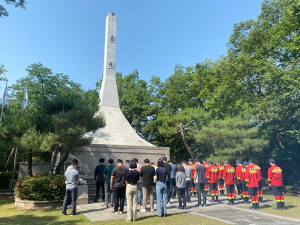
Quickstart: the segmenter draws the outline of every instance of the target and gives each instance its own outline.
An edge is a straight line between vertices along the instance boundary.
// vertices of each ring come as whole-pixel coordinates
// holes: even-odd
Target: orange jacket
[[[246,184],[251,188],[252,187],[258,187],[258,174],[256,169],[252,166],[248,166],[246,170],[245,177]]]
[[[232,165],[228,165],[224,168],[223,175],[223,179],[225,180],[225,184],[228,185],[234,185],[235,170],[234,167],[230,166]]]
[[[217,183],[218,177],[218,168],[216,166],[212,165],[210,165],[207,170],[206,173],[206,177],[209,183]]]
[[[217,165],[218,171],[218,178],[221,179],[223,178],[223,173],[224,169],[223,165],[219,164]]]
[[[193,180],[195,171],[195,167],[194,163],[190,162],[192,163],[189,163],[188,165],[191,169],[191,177]]]
[[[279,167],[275,165],[274,165],[268,169],[268,183],[271,185],[277,186],[281,186],[283,185],[282,180],[282,169]]]

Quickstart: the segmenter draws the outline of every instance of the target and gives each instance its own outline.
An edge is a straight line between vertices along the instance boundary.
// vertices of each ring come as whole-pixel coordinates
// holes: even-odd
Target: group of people
[[[249,209],[259,209],[259,202],[263,202],[262,183],[262,175],[259,166],[251,161],[246,162],[236,161],[236,167],[231,166],[227,160],[222,165],[219,161],[215,164],[211,161],[195,159],[195,165],[192,160],[184,161],[176,165],[165,157],[159,159],[156,166],[147,159],[143,161],[144,165],[139,164],[138,159],[126,160],[125,165],[121,159],[118,159],[115,168],[113,159],[108,160],[108,166],[105,166],[105,161],[103,158],[99,159],[99,165],[95,168],[94,179],[96,186],[96,191],[95,202],[98,201],[100,188],[102,188],[102,198],[107,208],[113,207],[112,213],[117,214],[124,214],[124,209],[125,199],[127,199],[127,216],[126,221],[135,221],[137,217],[137,206],[142,205],[140,212],[147,212],[147,198],[149,195],[150,205],[150,212],[154,211],[154,200],[156,197],[157,205],[157,216],[164,217],[167,211],[167,206],[170,202],[172,198],[178,197],[178,209],[186,209],[187,202],[191,202],[191,197],[198,197],[196,207],[206,207],[207,197],[209,192],[211,197],[211,202],[219,202],[219,195],[224,195],[226,190],[228,201],[227,205],[235,205],[236,193],[235,183],[239,194],[240,193],[244,203],[249,203],[249,197],[253,205]],[[277,205],[274,209],[279,210],[284,210],[284,201],[282,185],[282,169],[276,165],[274,159],[269,159],[270,167],[268,171],[268,182],[275,194]],[[76,162],[72,161],[71,168],[67,170],[65,174],[66,182],[66,194],[63,207],[63,213],[65,216],[67,203],[72,198],[72,209],[71,216],[76,214],[76,183],[79,178]]]

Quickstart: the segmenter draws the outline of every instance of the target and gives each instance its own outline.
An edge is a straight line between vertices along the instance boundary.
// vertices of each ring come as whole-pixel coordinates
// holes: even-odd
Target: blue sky
[[[27,76],[26,68],[33,63],[40,62],[47,67],[52,68],[53,72],[66,74],[74,81],[81,84],[86,89],[94,89],[96,81],[101,79],[103,71],[104,41],[106,16],[110,12],[114,12],[118,16],[116,72],[122,72],[124,76],[138,69],[140,78],[149,81],[152,76],[159,76],[163,81],[173,73],[175,64],[179,63],[184,66],[190,66],[209,58],[213,60],[217,59],[222,55],[226,55],[226,45],[232,32],[233,24],[249,19],[256,19],[260,11],[261,0],[155,0],[151,1],[133,0],[27,0],[28,4],[25,10],[6,5],[4,1],[0,1],[9,11],[10,17],[0,19],[0,65],[4,65],[10,85],[20,78]],[[4,88],[4,82],[0,82],[0,87]]]

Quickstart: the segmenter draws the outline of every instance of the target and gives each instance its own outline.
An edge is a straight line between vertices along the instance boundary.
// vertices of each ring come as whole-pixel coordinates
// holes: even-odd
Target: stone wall
[[[93,144],[86,147],[78,148],[78,153],[74,154],[70,154],[65,164],[65,169],[70,163],[72,159],[76,158],[79,162],[79,167],[80,165],[79,171],[81,175],[93,176],[95,167],[99,164],[99,158],[105,158],[105,164],[108,165],[107,160],[111,158],[115,163],[117,159],[122,159],[124,163],[127,159],[132,160],[133,158],[137,158],[142,166],[144,159],[148,158],[152,162],[157,163],[158,159],[165,156],[169,159],[170,157],[170,149],[167,147],[135,146],[108,145],[101,145]],[[59,161],[60,156],[58,156]]]

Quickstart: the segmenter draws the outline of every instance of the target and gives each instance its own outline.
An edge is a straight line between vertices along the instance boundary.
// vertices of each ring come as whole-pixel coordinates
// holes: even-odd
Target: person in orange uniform
[[[241,179],[240,179],[242,191],[243,200],[243,204],[247,204],[249,203],[249,199],[248,186],[247,188],[245,179],[246,175],[246,169],[249,165],[249,163],[245,161],[244,163],[243,161],[243,167],[241,171]]]
[[[230,201],[226,204],[230,205],[234,205],[234,187],[235,171],[234,167],[231,166],[228,161],[225,161],[224,164],[225,167],[223,173],[223,179],[225,180],[226,190],[228,197],[228,201]]]
[[[251,209],[259,209],[259,200],[257,195],[258,183],[258,175],[257,171],[253,165],[253,161],[249,161],[250,166],[248,166],[246,170],[245,177],[246,185],[248,186],[248,190],[251,198],[252,203],[252,207],[249,208]]]
[[[194,176],[195,170],[195,166],[192,160],[192,159],[187,160],[189,161],[188,167],[189,166],[191,169],[191,180],[190,195],[190,199],[193,195],[195,198],[196,194],[197,191],[196,190]]]
[[[236,168],[236,172],[237,186],[236,184],[239,195],[240,193],[241,195],[241,199],[243,198],[241,184],[241,177],[242,175],[241,170],[244,168],[241,162],[242,161],[237,160],[236,163],[237,167]],[[236,192],[235,195],[236,197]]]
[[[219,196],[218,188],[217,184],[218,180],[218,169],[217,167],[213,165],[212,161],[210,161],[208,162],[209,166],[207,169],[206,173],[206,177],[210,186],[212,200],[210,201],[215,202],[219,202],[218,196]]]
[[[206,170],[206,172],[209,166],[208,161],[207,163],[206,159],[202,160],[203,163],[201,163],[205,166]],[[209,191],[209,186],[208,181],[205,185],[205,191],[209,192],[207,191]]]
[[[258,176],[258,186],[257,195],[259,199],[259,203],[260,201],[262,204],[263,200],[262,184],[262,179],[261,170],[259,166],[254,163],[253,162],[252,167],[254,167],[256,169]]]
[[[275,164],[275,160],[274,159],[270,159],[269,162],[271,167],[268,170],[268,180],[269,186],[271,186],[275,196],[277,204],[277,207],[276,207],[272,209],[279,210],[285,210],[284,201],[283,191],[282,174],[282,169],[278,166]]]
[[[218,177],[218,181],[219,191],[220,195],[224,195],[224,183],[223,176],[224,166],[219,162],[221,161],[217,161]]]

